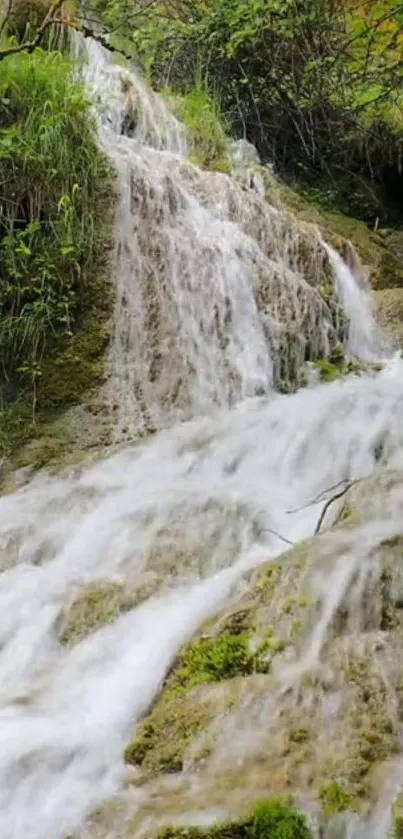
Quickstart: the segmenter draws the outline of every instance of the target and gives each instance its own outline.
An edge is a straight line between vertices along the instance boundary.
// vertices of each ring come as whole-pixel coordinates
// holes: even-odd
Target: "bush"
[[[184,95],[176,98],[176,111],[179,118],[187,127],[190,142],[191,160],[202,168],[217,170],[227,172],[232,168],[228,156],[228,142],[225,131],[223,117],[217,102],[209,93],[206,86],[199,81]],[[166,89],[166,95],[172,98],[172,91]]]
[[[251,839],[310,839],[311,833],[306,822],[304,815],[296,810],[288,799],[280,798],[274,798],[263,801],[256,805],[252,813],[252,828],[250,832]]]
[[[403,149],[402,84],[403,66],[403,4],[394,0],[380,0],[376,3],[353,4],[347,0],[241,0],[169,0],[168,4],[130,0],[124,5],[108,0],[92,0],[92,5],[101,9],[104,19],[118,30],[130,36],[136,53],[147,67],[155,85],[169,84],[183,93],[191,87],[198,67],[207,75],[220,100],[224,112],[234,132],[256,144],[263,159],[269,159],[285,177],[313,188],[320,174],[320,191],[334,196],[334,206],[373,223],[379,214],[382,222],[400,221],[403,216],[401,158]]]
[[[198,828],[167,828],[161,832],[159,839],[312,839],[312,834],[308,826],[304,815],[295,809],[290,799],[281,797],[274,797],[263,800],[255,806],[250,814],[243,819],[223,823],[206,829]]]
[[[0,384],[2,397],[0,406],[19,398],[23,386],[31,386],[35,397],[44,359],[59,352],[58,340],[72,335],[84,311],[91,305],[91,280],[101,269],[105,260],[106,225],[111,216],[105,208],[110,201],[111,178],[108,165],[97,149],[95,127],[83,86],[74,78],[72,62],[60,53],[37,50],[33,55],[20,54],[0,62]]]

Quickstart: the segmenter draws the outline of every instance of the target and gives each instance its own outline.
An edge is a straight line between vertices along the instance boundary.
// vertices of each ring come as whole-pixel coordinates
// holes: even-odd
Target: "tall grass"
[[[163,88],[162,93],[167,97],[171,99],[178,117],[186,126],[190,143],[190,157],[193,162],[203,168],[227,172],[231,170],[228,154],[228,140],[225,120],[220,108],[218,98],[213,95],[209,89],[207,83],[198,71],[193,85],[184,93],[180,95],[176,94],[168,87]]]
[[[0,379],[1,395],[0,406],[18,395],[23,381],[30,382],[35,400],[36,386],[41,373],[41,360],[54,344],[54,339],[61,334],[71,334],[83,308],[88,304],[88,277],[96,268],[105,246],[103,221],[110,182],[108,166],[97,148],[95,130],[84,88],[75,78],[71,61],[60,53],[37,50],[33,55],[21,54],[0,63]]]

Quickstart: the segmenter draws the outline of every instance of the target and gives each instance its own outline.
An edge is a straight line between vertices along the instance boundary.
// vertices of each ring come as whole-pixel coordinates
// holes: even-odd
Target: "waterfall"
[[[85,80],[101,99],[99,111],[101,143],[118,174],[119,200],[116,221],[116,247],[114,273],[116,280],[115,332],[110,357],[107,399],[113,405],[116,440],[170,425],[179,420],[210,412],[213,406],[226,407],[248,396],[268,394],[274,381],[297,381],[305,361],[328,356],[335,344],[346,342],[348,329],[346,317],[351,320],[350,336],[351,352],[366,357],[372,348],[372,322],[364,291],[359,287],[351,270],[323,240],[317,229],[266,203],[259,193],[227,175],[199,170],[188,161],[185,131],[158,96],[147,90],[142,80],[126,69],[113,64],[100,44],[86,41]]]
[[[116,220],[116,296],[115,329],[109,361],[108,399],[115,407],[117,440],[152,429],[160,432],[143,443],[62,477],[37,474],[27,486],[0,499],[0,835],[6,839],[62,839],[80,829],[88,813],[122,788],[126,775],[121,754],[136,721],[149,706],[180,646],[236,590],[246,571],[284,550],[284,539],[294,542],[313,534],[322,506],[317,499],[338,482],[371,474],[378,469],[403,469],[403,412],[402,363],[397,361],[377,376],[367,375],[302,390],[288,397],[273,392],[274,380],[296,373],[305,360],[328,354],[341,339],[359,356],[377,355],[375,334],[365,292],[359,287],[352,271],[323,240],[316,229],[265,203],[259,194],[223,174],[203,172],[186,160],[186,133],[162,103],[128,70],[112,65],[98,44],[89,42],[86,81],[101,94],[100,141],[116,168],[120,196]],[[105,580],[124,585],[133,596],[132,607],[73,647],[58,642],[64,615],[84,586]],[[324,595],[323,612],[312,635],[315,655],[319,654],[324,632],[343,595],[349,550],[357,550],[353,530],[337,580]],[[363,550],[355,561],[367,561]]]

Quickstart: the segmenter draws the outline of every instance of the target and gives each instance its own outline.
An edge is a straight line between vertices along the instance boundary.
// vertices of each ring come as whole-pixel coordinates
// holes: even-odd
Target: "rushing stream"
[[[352,271],[315,231],[264,203],[256,191],[246,191],[225,175],[203,173],[187,162],[184,131],[159,100],[125,70],[110,65],[97,44],[90,44],[86,80],[104,96],[100,140],[118,172],[120,195],[116,226],[116,314],[107,393],[116,415],[116,439],[121,441],[144,429],[159,431],[147,441],[61,479],[37,475],[30,484],[0,500],[0,719],[0,836],[4,839],[62,839],[81,825],[87,813],[121,787],[124,776],[122,752],[138,716],[147,708],[179,646],[223,603],[246,570],[313,532],[324,502],[305,505],[341,480],[369,475],[376,469],[403,468],[403,369],[400,360],[389,358],[382,373],[307,388],[287,397],[272,391],[273,378],[278,378],[284,335],[293,347],[289,365],[337,342],[337,322],[329,320],[320,297],[301,271],[299,242],[306,244],[310,273],[319,283],[325,264],[329,264],[337,292],[351,322],[349,347],[359,356],[375,358],[380,351],[366,293]],[[121,581],[135,589],[148,580],[154,593],[138,606],[70,649],[57,641],[62,612],[86,583],[104,579]],[[342,595],[342,586],[330,586],[312,643],[319,645],[323,621]]]

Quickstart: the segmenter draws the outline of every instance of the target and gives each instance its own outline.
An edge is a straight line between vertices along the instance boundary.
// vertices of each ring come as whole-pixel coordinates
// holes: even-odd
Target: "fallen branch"
[[[347,482],[352,483],[347,479],[342,479],[342,480],[320,492],[319,495],[310,501],[299,507],[290,509],[286,511],[287,514],[291,514],[299,512],[305,509],[318,503],[322,500],[324,495],[333,490],[338,489],[338,487]]]
[[[318,534],[319,532],[327,511],[333,502],[341,498],[350,490],[352,486],[358,482],[357,480],[353,480],[348,483],[344,488],[330,498],[326,503],[322,511],[315,529],[315,534]]]
[[[292,541],[283,536],[275,530],[271,528],[262,528],[263,533],[264,532],[268,532],[275,536],[285,543],[291,546],[295,546],[295,542]]]

